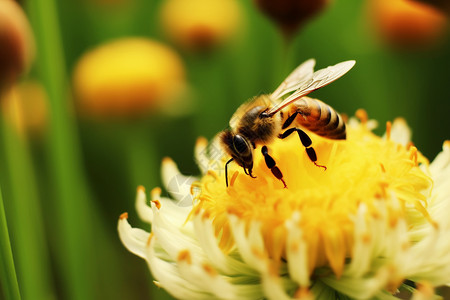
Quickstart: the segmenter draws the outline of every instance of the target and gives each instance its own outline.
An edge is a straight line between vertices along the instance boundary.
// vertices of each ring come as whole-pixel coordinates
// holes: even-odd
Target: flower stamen
[[[390,141],[389,140],[391,139],[392,123],[393,122],[387,121],[386,124],[386,140]]]
[[[368,116],[367,112],[363,109],[358,109],[355,114],[356,117],[360,120],[361,124],[365,125],[369,119]]]
[[[186,263],[190,265],[192,262],[190,252],[187,250],[183,250],[178,253],[177,261],[182,262],[180,261],[185,261]]]

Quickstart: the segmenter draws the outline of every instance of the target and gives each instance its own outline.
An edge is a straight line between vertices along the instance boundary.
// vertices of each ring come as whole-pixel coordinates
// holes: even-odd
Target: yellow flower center
[[[400,218],[406,219],[411,227],[417,225],[417,220],[414,216],[421,215],[421,222],[431,221],[426,210],[426,196],[431,186],[431,180],[419,167],[420,163],[428,164],[414,146],[405,147],[388,139],[383,139],[373,134],[364,124],[347,128],[347,140],[335,141],[310,134],[318,159],[317,163],[326,166],[325,170],[314,165],[308,157],[297,135],[293,135],[283,140],[278,140],[268,145],[270,155],[274,158],[284,177],[287,187],[283,189],[283,183],[274,177],[264,162],[260,146],[255,149],[253,174],[258,178],[254,179],[245,174],[242,168],[233,163],[229,169],[230,186],[226,187],[223,173],[210,171],[199,182],[200,191],[196,198],[196,202],[193,213],[203,212],[212,220],[223,251],[229,251],[234,244],[227,215],[234,214],[247,223],[256,221],[261,223],[267,255],[277,262],[286,256],[286,230],[285,223],[296,211],[301,214],[300,224],[308,250],[309,272],[320,266],[329,266],[337,276],[341,276],[346,258],[351,258],[354,232],[354,217],[360,204],[366,204],[368,218],[380,217],[374,201],[385,201],[389,211],[387,220],[393,227]]]

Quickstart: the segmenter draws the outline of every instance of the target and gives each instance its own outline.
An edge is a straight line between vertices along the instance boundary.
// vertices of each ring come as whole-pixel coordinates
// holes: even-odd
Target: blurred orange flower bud
[[[75,68],[73,81],[75,94],[82,113],[95,117],[115,117],[124,118],[144,116],[150,112],[169,105],[186,89],[184,66],[180,57],[170,48],[156,41],[142,38],[126,38],[110,42],[90,51],[80,58]]]
[[[369,13],[374,22],[375,29],[377,30],[381,38],[394,47],[405,48],[414,48],[434,45],[443,35],[446,29],[447,19],[444,13],[430,5],[412,0],[371,0],[369,4]]]
[[[30,26],[28,21],[21,7],[15,1],[9,0],[0,0],[0,89],[12,85],[19,75],[29,68],[34,52],[34,44]]]
[[[32,136],[40,136],[45,132],[48,119],[47,95],[45,89],[39,82],[33,81],[27,81],[22,83],[14,85],[12,89],[6,95],[1,103],[3,116],[23,137],[26,133]]]
[[[276,23],[287,37],[291,37],[299,29],[301,25],[324,9],[330,1],[328,0],[276,0],[278,1],[270,0],[255,0],[256,5],[260,8],[260,10]]]
[[[161,8],[161,20],[162,26],[166,33],[173,42],[186,49],[191,50],[208,50],[225,42],[235,35],[242,23],[241,8],[237,1],[233,0],[165,0]]]

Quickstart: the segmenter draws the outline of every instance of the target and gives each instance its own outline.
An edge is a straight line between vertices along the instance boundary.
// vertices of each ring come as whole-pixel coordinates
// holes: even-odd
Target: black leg
[[[287,118],[283,125],[282,124],[282,129],[284,129],[290,126],[295,119],[298,113],[299,112],[294,112],[294,114],[293,114]]]
[[[226,185],[228,188],[228,164],[234,160],[234,158],[232,158],[226,162],[225,167],[225,173]]]
[[[284,188],[287,188],[287,186],[284,180],[283,179],[283,175],[279,168],[276,166],[276,162],[275,161],[268,153],[268,148],[265,146],[263,146],[261,150],[262,153],[265,159],[266,164],[268,168],[272,171],[273,175],[278,179],[281,180],[284,186]]]
[[[313,163],[318,167],[322,168],[327,169],[327,167],[322,165],[317,164],[317,156],[315,151],[313,147],[311,147],[312,142],[310,138],[303,130],[296,128],[290,128],[283,133],[279,135],[279,138],[283,139],[287,137],[293,133],[293,132],[297,132],[303,146],[304,146],[308,156]]]
[[[251,168],[247,169],[247,170],[246,174],[250,176],[252,178],[258,178],[255,176],[253,176],[252,172],[252,168]],[[245,168],[244,169],[245,171]]]

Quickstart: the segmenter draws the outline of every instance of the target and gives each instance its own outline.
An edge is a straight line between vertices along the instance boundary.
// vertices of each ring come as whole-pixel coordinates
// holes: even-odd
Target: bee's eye
[[[240,153],[240,154],[248,152],[250,150],[248,144],[245,139],[241,136],[239,135],[235,135],[233,138],[233,145],[236,152]]]

